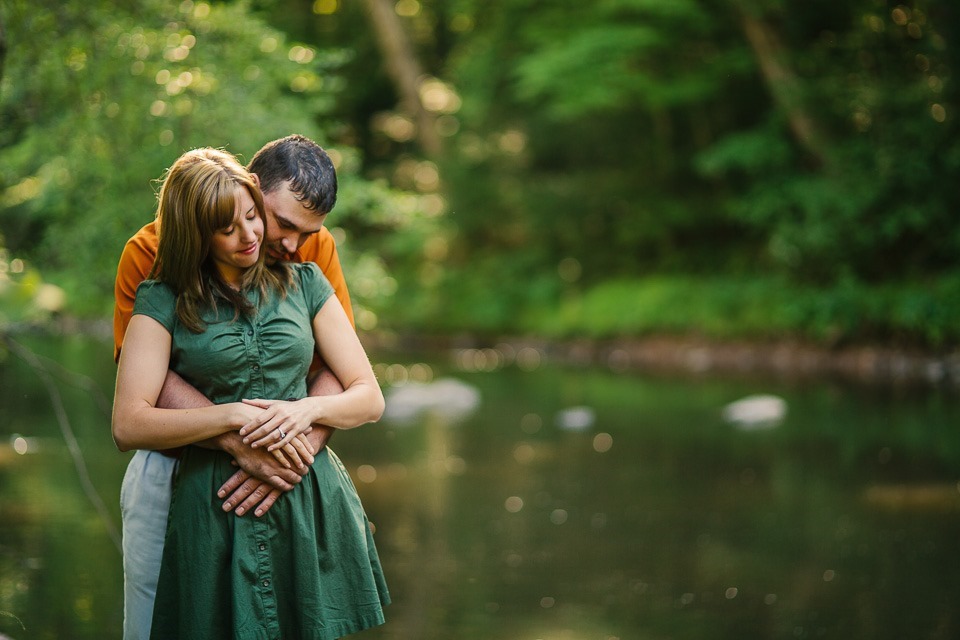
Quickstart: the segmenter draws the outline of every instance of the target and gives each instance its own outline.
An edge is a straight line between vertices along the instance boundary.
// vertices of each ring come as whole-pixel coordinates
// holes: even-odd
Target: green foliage
[[[247,157],[268,139],[298,130],[338,150],[342,195],[329,223],[338,236],[362,325],[448,330],[615,334],[668,330],[724,335],[801,335],[821,340],[875,338],[947,345],[957,337],[944,320],[960,269],[960,203],[953,179],[960,169],[956,82],[958,9],[945,0],[810,0],[602,0],[585,4],[556,0],[423,0],[402,5],[419,64],[455,91],[460,108],[442,113],[445,151],[427,162],[415,156],[414,137],[391,137],[382,125],[396,101],[361,3],[337,3],[333,14],[318,15],[311,0],[261,0],[212,4],[163,0],[119,4],[13,0],[3,10],[11,47],[0,95],[0,216],[8,244],[69,291],[74,308],[104,311],[121,244],[153,211],[152,182],[185,147],[220,144]],[[415,184],[410,168],[424,166],[440,175],[434,187]]]
[[[57,286],[44,282],[40,274],[21,259],[11,257],[0,235],[0,336],[16,327],[41,322],[49,318],[50,314],[61,310],[64,302],[64,292]]]
[[[726,135],[696,157],[699,171],[732,187],[724,207],[734,218],[762,231],[767,238],[766,250],[773,262],[797,279],[830,283],[849,275],[878,282],[956,269],[960,226],[950,213],[958,203],[956,190],[946,177],[957,172],[957,119],[945,109],[957,92],[949,81],[952,59],[945,37],[950,9],[938,2],[914,2],[910,6],[860,1],[832,13],[830,26],[803,22],[789,32],[787,63],[797,71],[803,88],[802,108],[813,116],[826,141],[821,165],[811,166],[798,146],[785,136],[787,112],[773,110],[755,127]],[[765,19],[787,22],[798,10],[780,7]]]
[[[960,278],[950,277],[930,282],[922,289],[902,283],[874,286],[845,282],[828,287],[815,287],[792,284],[783,277],[758,276],[749,278],[664,276],[604,283],[566,301],[557,315],[540,319],[550,335],[559,337],[586,336],[597,338],[625,337],[661,333],[699,335],[718,340],[740,339],[761,340],[797,337],[820,343],[876,341],[902,345],[948,346],[960,343],[960,330],[955,321],[960,309]]]
[[[116,263],[126,239],[152,217],[159,177],[180,153],[195,146],[224,147],[246,160],[266,141],[297,131],[329,146],[329,134],[317,124],[333,104],[343,51],[327,52],[295,43],[250,16],[245,4],[216,4],[151,0],[127,5],[110,2],[13,2],[5,13],[10,53],[0,96],[0,219],[11,247],[29,256],[68,292],[74,312],[103,314],[110,309]],[[344,193],[331,224],[368,214],[348,201],[361,200],[375,216],[396,194],[372,187],[356,174],[355,152],[338,147]]]
[[[870,337],[940,344],[950,335],[934,298],[922,293],[930,282],[949,282],[960,269],[960,221],[949,214],[959,205],[953,181],[960,155],[951,71],[957,60],[952,27],[957,11],[948,3],[934,1],[906,3],[862,0],[841,6],[820,0],[811,3],[617,0],[581,4],[500,0],[491,12],[489,3],[459,2],[457,11],[470,16],[472,29],[457,42],[445,71],[463,94],[462,128],[441,168],[451,194],[451,220],[460,232],[447,266],[467,282],[477,267],[520,307],[497,314],[498,303],[484,309],[509,325],[570,335],[574,327],[595,334],[685,330],[720,334]],[[503,277],[502,261],[515,262],[522,251],[528,272],[551,273],[568,259],[580,266],[581,278],[552,287],[551,310],[567,298],[559,315],[508,293],[517,285]],[[591,319],[562,320],[614,282],[673,283],[645,289],[642,304],[610,285],[609,311],[599,301]],[[775,305],[741,304],[742,286],[758,269],[771,274],[770,297],[789,290],[796,298]],[[749,15],[773,49],[761,50],[747,29]],[[698,281],[722,279],[702,300]],[[803,139],[795,127],[805,120],[817,138]],[[465,284],[451,293],[457,302],[474,287]],[[669,296],[671,312],[663,312],[656,295]],[[517,322],[536,317],[544,324]]]
[[[661,269],[724,269],[757,252],[758,235],[722,206],[715,185],[695,172],[692,158],[716,138],[714,130],[737,117],[741,96],[727,102],[752,67],[746,43],[734,37],[733,13],[721,3],[697,2],[658,3],[641,0],[621,0],[596,3],[499,2],[495,11],[475,7],[476,27],[453,52],[449,72],[463,92],[463,130],[441,167],[451,193],[452,217],[471,250],[461,257],[466,263],[502,252],[503,259],[536,245],[545,271],[570,258],[580,263],[584,284]]]
[[[539,10],[543,19],[527,21],[521,33],[526,50],[515,70],[517,95],[522,101],[542,104],[547,114],[566,121],[599,113],[620,111],[626,105],[643,105],[652,108],[695,102],[716,90],[716,84],[703,65],[689,65],[689,59],[711,54],[710,47],[676,48],[676,34],[681,33],[696,37],[709,32],[710,24],[697,3],[687,0],[668,3],[656,3],[639,0],[609,0],[605,2],[577,4],[571,13],[570,3],[553,3]]]

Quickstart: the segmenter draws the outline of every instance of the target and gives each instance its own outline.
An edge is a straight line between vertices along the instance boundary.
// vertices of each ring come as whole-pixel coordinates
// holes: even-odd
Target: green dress
[[[262,518],[224,513],[215,492],[236,470],[226,453],[190,446],[183,450],[176,473],[164,553],[153,617],[152,639],[335,639],[384,622],[383,609],[390,601],[369,524],[354,486],[340,459],[327,447],[316,457],[310,473],[291,491],[284,494]],[[296,399],[306,396],[306,379],[314,348],[311,320],[334,291],[314,263],[293,265],[295,284],[283,299],[272,294],[259,306],[255,317],[235,316],[227,303],[203,315],[208,329],[195,335],[177,321],[174,292],[162,283],[147,280],[138,288],[134,314],[144,314],[160,322],[172,335],[171,368],[216,404],[235,402],[243,398]]]

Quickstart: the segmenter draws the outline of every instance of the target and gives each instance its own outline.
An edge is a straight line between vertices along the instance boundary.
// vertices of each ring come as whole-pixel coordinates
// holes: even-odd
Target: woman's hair
[[[177,296],[176,311],[181,322],[193,332],[200,333],[206,328],[200,312],[207,307],[215,309],[219,297],[235,308],[235,320],[240,313],[249,314],[255,309],[244,293],[257,288],[265,296],[269,289],[276,289],[282,297],[293,278],[289,266],[281,262],[269,267],[265,262],[265,251],[261,248],[257,262],[244,272],[239,292],[223,281],[210,256],[211,239],[216,232],[233,224],[239,188],[248,190],[266,230],[265,214],[261,192],[253,176],[228,152],[211,148],[200,148],[186,152],[167,170],[158,196],[157,222],[159,241],[157,254],[150,276],[170,286]]]

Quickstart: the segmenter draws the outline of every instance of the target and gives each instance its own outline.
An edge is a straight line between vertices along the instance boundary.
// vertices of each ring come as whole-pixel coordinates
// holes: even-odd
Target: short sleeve
[[[167,285],[155,280],[146,280],[138,286],[132,315],[145,315],[154,319],[172,334],[174,329],[176,317],[176,299],[174,293]]]
[[[311,318],[315,316],[327,301],[334,293],[334,289],[317,265],[313,263],[300,263],[292,266],[296,269],[307,307],[311,315]]]

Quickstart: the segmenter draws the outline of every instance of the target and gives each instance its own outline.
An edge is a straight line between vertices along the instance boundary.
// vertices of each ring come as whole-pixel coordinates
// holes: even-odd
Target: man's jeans
[[[176,459],[155,451],[138,450],[130,461],[122,483],[120,498],[123,532],[122,536],[124,579],[124,640],[149,640],[153,611],[166,531]]]

